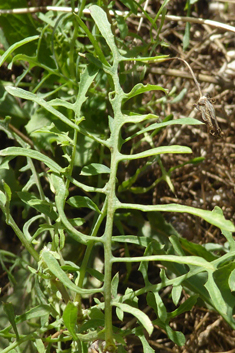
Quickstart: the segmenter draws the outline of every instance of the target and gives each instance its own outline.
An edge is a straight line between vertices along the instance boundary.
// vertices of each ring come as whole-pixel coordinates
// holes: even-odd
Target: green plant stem
[[[40,196],[41,200],[45,201],[46,198],[45,197],[42,186],[40,180],[39,176],[36,170],[33,162],[31,158],[27,158],[27,159],[29,162],[32,172],[32,173],[34,176],[35,183],[38,189]],[[45,219],[48,224],[51,225],[51,219],[46,215],[45,214]],[[52,237],[52,234],[51,235]]]
[[[113,351],[115,347],[113,338],[112,325],[112,318],[111,291],[112,269],[112,265],[111,261],[113,256],[111,247],[112,239],[113,223],[115,208],[115,202],[116,198],[115,193],[115,185],[116,175],[118,163],[117,161],[118,145],[117,134],[116,136],[115,141],[111,156],[111,169],[110,178],[108,186],[107,197],[108,202],[107,207],[107,220],[104,235],[104,246],[105,264],[104,285],[105,307],[105,333],[106,347],[107,351]]]
[[[68,169],[68,173],[70,177],[72,174],[73,169],[75,160],[76,153],[76,149],[78,136],[78,131],[76,130],[74,130],[73,145],[73,147],[71,159]],[[70,181],[67,177],[66,179],[66,189],[68,190],[70,183]]]
[[[105,331],[106,351],[112,352],[116,349],[113,338],[112,323],[111,287],[112,273],[112,258],[113,258],[111,245],[112,243],[112,238],[114,215],[116,208],[116,191],[115,189],[117,169],[120,158],[119,146],[120,132],[123,120],[123,115],[121,111],[121,105],[124,94],[119,82],[118,69],[119,60],[118,59],[118,53],[114,53],[114,60],[113,67],[107,70],[107,74],[111,74],[115,89],[115,95],[111,102],[114,114],[114,125],[110,136],[111,148],[110,178],[106,189],[107,193],[107,220],[104,235],[103,237],[104,241],[105,267],[104,284],[105,308]]]
[[[83,259],[79,274],[79,278],[78,285],[81,289],[82,288],[87,268],[88,263],[90,258],[92,249],[94,245],[94,241],[91,241],[88,245]],[[107,207],[107,199],[106,199],[102,208],[101,213],[98,218],[94,228],[91,234],[91,236],[96,236],[101,224],[103,220],[106,215]],[[78,302],[78,315],[82,316],[81,300],[81,296],[78,292],[75,297],[75,301]]]
[[[29,337],[27,336],[23,338],[18,341],[16,341],[12,343],[2,351],[2,353],[6,353],[15,351],[15,348],[21,344],[22,343],[29,340]]]
[[[107,197],[108,197],[107,220],[104,235],[104,244],[105,266],[104,285],[105,307],[105,333],[106,347],[107,351],[113,351],[112,347],[115,347],[114,344],[112,328],[112,316],[111,293],[112,266],[111,264],[112,256],[112,251],[111,247],[112,237],[113,223],[115,208],[115,183],[117,166],[117,162],[115,160],[116,150],[115,146],[111,158],[111,171],[109,183],[109,191]]]
[[[69,66],[71,78],[75,76],[75,70],[74,55],[76,43],[78,30],[77,22],[75,18],[73,18],[74,31],[73,32],[72,39],[70,45],[69,62]]]
[[[6,223],[11,226],[15,233],[18,237],[19,239],[26,249],[31,255],[35,260],[37,262],[39,262],[39,255],[36,250],[35,250],[31,244],[24,235],[15,222],[12,216],[10,215],[9,215],[7,220]]]
[[[84,7],[85,9],[86,1],[87,0],[82,0],[81,4],[79,8],[78,16],[81,17],[83,13]],[[73,11],[75,11],[74,9]]]
[[[69,179],[71,183],[72,183],[79,188],[85,191],[86,192],[90,192],[105,193],[105,189],[103,188],[101,188],[91,187],[79,182],[72,177],[68,172],[65,172],[65,177]]]
[[[33,141],[32,141],[25,135],[15,127],[13,125],[9,124],[9,129],[8,127],[7,131],[10,131],[11,135],[13,132],[14,139],[24,148],[28,148],[28,145],[36,150],[38,149],[36,148],[35,147]],[[35,185],[37,186],[40,196],[41,200],[45,200],[45,197],[42,186],[41,185],[40,179],[36,170],[33,162],[31,158],[28,157],[27,160],[30,166],[30,168],[34,177]],[[47,224],[51,224],[50,219],[48,216],[46,216],[46,221],[49,223]]]

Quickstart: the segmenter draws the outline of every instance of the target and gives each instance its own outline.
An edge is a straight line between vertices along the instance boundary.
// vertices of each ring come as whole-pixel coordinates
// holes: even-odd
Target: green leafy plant
[[[234,225],[224,217],[220,208],[209,211],[176,204],[145,205],[128,201],[128,193],[144,193],[164,180],[173,189],[170,177],[172,170],[166,171],[160,157],[162,154],[191,153],[190,148],[178,145],[154,147],[152,137],[165,127],[174,124],[201,124],[198,120],[189,118],[174,120],[169,117],[158,123],[158,116],[152,113],[143,114],[135,101],[140,95],[150,91],[166,91],[162,86],[137,83],[128,91],[124,91],[122,82],[125,63],[161,62],[165,56],[146,57],[134,56],[129,51],[117,46],[107,15],[102,8],[94,5],[90,7],[91,19],[88,26],[75,14],[63,15],[55,21],[51,14],[40,16],[41,20],[55,27],[53,31],[47,26],[43,27],[41,35],[25,38],[10,46],[1,59],[1,63],[8,59],[14,50],[37,40],[36,56],[32,56],[27,50],[14,56],[11,61],[12,66],[20,61],[28,64],[15,86],[6,85],[5,89],[11,96],[4,95],[3,99],[12,99],[16,105],[16,97],[26,104],[12,116],[12,122],[21,115],[22,121],[30,138],[20,134],[17,128],[13,129],[8,116],[1,123],[1,130],[17,145],[2,149],[0,205],[7,225],[11,227],[26,250],[18,257],[7,251],[0,251],[2,265],[6,268],[10,279],[14,283],[14,264],[17,258],[31,296],[23,314],[15,315],[13,305],[8,300],[4,304],[4,311],[9,323],[0,330],[0,336],[8,341],[2,352],[10,352],[27,344],[32,351],[49,352],[51,348],[57,351],[86,352],[96,345],[100,351],[113,352],[125,352],[125,339],[133,334],[139,337],[145,352],[153,352],[146,337],[145,330],[150,337],[155,326],[159,326],[176,345],[184,345],[185,338],[182,332],[173,330],[170,324],[171,320],[193,307],[199,298],[216,311],[234,328],[234,269],[235,244],[231,232],[235,231]],[[190,213],[221,229],[228,243],[228,247],[215,252],[183,239],[164,219],[161,212]],[[133,264],[139,263],[138,271],[142,274],[144,285],[139,289],[127,288],[120,294],[120,274],[114,270],[124,263],[126,267],[127,277],[131,273]],[[134,187],[139,174],[154,160],[161,166],[162,176],[149,188]],[[149,157],[146,166],[137,169],[132,177],[127,180],[118,180],[118,169],[121,165]],[[160,282],[151,284],[148,273],[149,263],[160,263],[164,265],[159,274]],[[170,288],[172,299],[176,309],[169,313],[160,293],[166,287]],[[20,203],[23,210],[24,226],[20,228],[13,216],[14,206]],[[154,314],[153,320],[144,312],[138,302],[140,295],[144,295]],[[142,135],[149,142],[150,148],[134,153],[139,146],[135,138]],[[23,79],[30,70],[33,74],[29,90],[23,89]],[[129,327],[121,327],[125,315],[134,316],[134,323]],[[96,266],[97,252],[101,250],[104,254],[103,269]],[[130,256],[130,245],[140,248],[141,256]],[[136,234],[127,234],[124,224],[137,226]],[[183,288],[189,293],[188,299],[179,305]],[[116,251],[122,243],[125,247],[125,254],[119,257]],[[17,180],[20,174],[26,180],[23,187]],[[144,213],[151,228],[151,232],[146,231]],[[125,152],[126,143],[133,145],[130,153]],[[41,58],[46,46],[51,55]],[[84,209],[90,209],[89,218],[85,219]],[[37,70],[41,70],[41,79],[38,83]],[[52,37],[52,50],[49,45],[48,36]],[[14,182],[18,185],[17,194],[13,188]],[[114,324],[114,314],[119,322]],[[75,53],[79,48],[80,56]],[[10,270],[6,264],[12,264]]]

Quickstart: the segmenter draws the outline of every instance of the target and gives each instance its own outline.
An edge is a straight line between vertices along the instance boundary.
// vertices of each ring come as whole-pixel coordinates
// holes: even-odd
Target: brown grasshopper
[[[217,120],[214,107],[212,103],[216,102],[212,99],[208,97],[201,94],[197,104],[194,104],[197,110],[201,112],[202,117],[203,121],[205,121],[209,128],[209,132],[214,136],[220,136],[224,135],[219,126]]]
[[[209,98],[205,95],[203,95],[199,84],[191,67],[186,60],[183,59],[178,57],[173,57],[175,58],[164,58],[163,61],[174,60],[176,59],[181,61],[185,63],[187,66],[197,87],[198,91],[200,97],[197,103],[198,104],[194,104],[198,111],[200,111],[202,116],[202,120],[206,123],[209,128],[209,131],[211,135],[219,137],[224,135],[224,134],[221,130],[218,124],[214,107],[212,103],[214,103],[213,99]]]

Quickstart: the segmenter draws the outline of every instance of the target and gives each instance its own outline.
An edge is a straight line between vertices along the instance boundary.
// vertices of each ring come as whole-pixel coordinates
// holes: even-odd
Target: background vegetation
[[[0,196],[1,218],[0,249],[2,300],[0,311],[0,348],[5,352],[168,352],[227,351],[235,348],[234,333],[235,242],[232,235],[234,216],[234,124],[228,117],[233,111],[232,49],[234,26],[223,27],[222,21],[192,24],[193,20],[181,18],[185,15],[191,18],[219,16],[205,1],[156,1],[147,3],[131,1],[49,2],[35,3],[11,0],[1,1],[0,10],[52,5],[57,8],[41,8],[30,13],[2,12],[0,19],[1,35],[0,82],[1,183]],[[164,61],[169,56],[187,60],[193,68],[203,90],[220,99],[216,111],[224,136],[219,138],[210,135],[193,108],[199,97],[192,77],[182,61]],[[227,21],[232,8],[228,1],[219,12]]]

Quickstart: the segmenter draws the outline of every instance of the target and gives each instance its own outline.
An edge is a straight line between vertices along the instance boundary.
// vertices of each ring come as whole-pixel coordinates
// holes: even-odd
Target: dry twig
[[[203,25],[206,25],[224,30],[225,31],[235,32],[235,27],[230,25],[215,21],[206,19],[189,17],[169,15],[165,15],[165,19],[167,20],[179,22],[180,21],[184,22],[195,23]],[[0,15],[5,14],[17,14],[32,13],[52,11],[57,12],[63,12],[68,13],[73,11],[71,7],[44,6],[37,7],[21,8],[12,9],[8,9],[0,10]],[[125,17],[130,15],[130,11],[114,11],[110,10],[109,13],[112,16],[117,15]],[[142,18],[143,14],[141,13],[133,14],[132,12],[131,16]],[[90,9],[84,9],[83,12],[85,14],[90,14]],[[75,8],[74,11],[75,13],[79,12],[79,8]],[[161,14],[158,18],[161,19]]]

